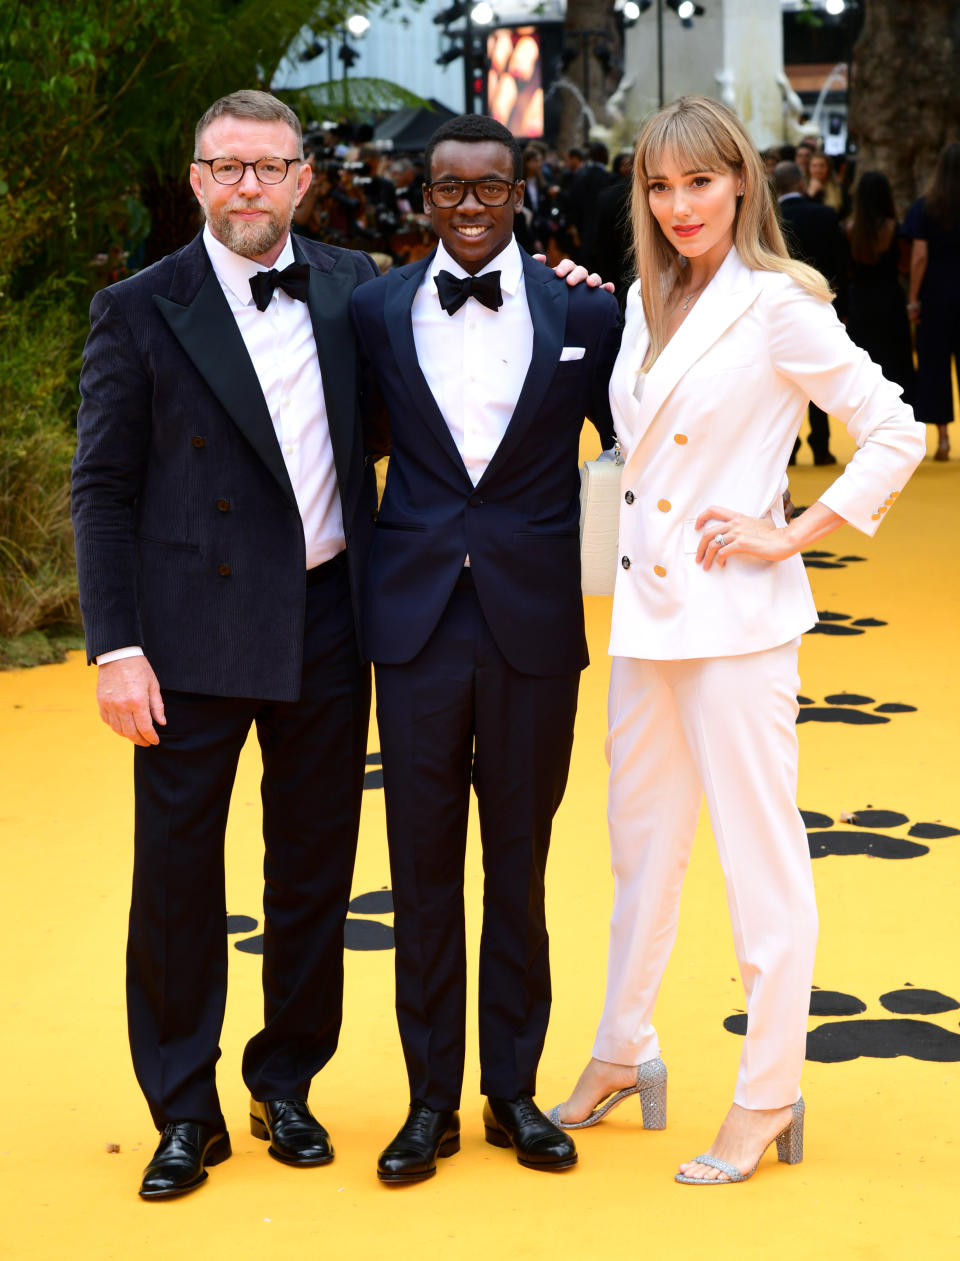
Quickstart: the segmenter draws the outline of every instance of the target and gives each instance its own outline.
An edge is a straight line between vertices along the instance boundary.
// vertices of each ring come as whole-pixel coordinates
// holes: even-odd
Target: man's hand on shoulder
[[[159,744],[159,737],[153,724],[165,725],[164,707],[158,681],[145,656],[133,656],[98,665],[97,699],[101,719],[118,734],[142,747]]]
[[[558,278],[566,278],[568,285],[575,286],[585,281],[590,288],[600,287],[612,293],[616,290],[613,282],[604,282],[598,273],[589,273],[584,266],[576,264],[573,260],[565,258],[553,269]],[[541,254],[535,254],[531,256],[537,261],[543,264],[547,263],[546,255]]]

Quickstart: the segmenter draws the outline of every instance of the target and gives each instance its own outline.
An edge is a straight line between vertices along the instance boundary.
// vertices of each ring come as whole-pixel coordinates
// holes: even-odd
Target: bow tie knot
[[[250,277],[250,288],[255,303],[259,311],[265,311],[276,288],[282,288],[291,298],[306,302],[308,293],[310,266],[306,263],[294,263],[280,271],[273,269],[257,273]]]
[[[488,272],[478,276],[467,276],[459,278],[444,270],[437,272],[436,281],[439,300],[442,308],[451,316],[472,296],[490,310],[496,312],[503,303],[500,281],[500,271]]]

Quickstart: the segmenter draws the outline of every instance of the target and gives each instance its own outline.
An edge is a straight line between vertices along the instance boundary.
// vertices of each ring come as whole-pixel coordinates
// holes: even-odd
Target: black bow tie
[[[280,286],[291,298],[306,302],[308,291],[310,268],[307,263],[293,263],[281,271],[273,269],[263,272],[259,272],[250,277],[250,286],[253,298],[259,311],[264,311],[269,303],[275,289]]]
[[[479,276],[467,276],[459,279],[447,271],[441,270],[436,274],[436,283],[441,306],[451,317],[472,296],[492,311],[497,311],[503,303],[500,282],[500,271],[489,272]]]

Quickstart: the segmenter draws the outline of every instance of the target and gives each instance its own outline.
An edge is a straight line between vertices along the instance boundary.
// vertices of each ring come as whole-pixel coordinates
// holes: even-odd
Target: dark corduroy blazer
[[[162,688],[255,699],[294,700],[299,696],[303,645],[305,551],[301,520],[270,416],[254,368],[199,235],[187,247],[94,296],[80,385],[81,401],[73,479],[73,510],[81,604],[89,657],[129,645],[142,645]],[[341,501],[355,609],[375,505],[373,470],[365,459],[358,415],[357,356],[347,309],[354,287],[378,273],[368,256],[294,237],[294,253],[311,266],[308,303],[315,333]]]

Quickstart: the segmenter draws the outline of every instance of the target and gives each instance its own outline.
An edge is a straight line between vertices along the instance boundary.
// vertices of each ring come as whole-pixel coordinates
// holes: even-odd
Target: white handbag
[[[615,443],[613,453],[605,452],[597,459],[585,461],[581,469],[580,518],[581,584],[583,595],[613,595],[618,559],[618,546],[621,475],[623,464],[619,443]]]

